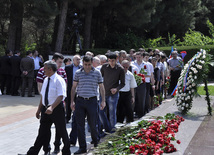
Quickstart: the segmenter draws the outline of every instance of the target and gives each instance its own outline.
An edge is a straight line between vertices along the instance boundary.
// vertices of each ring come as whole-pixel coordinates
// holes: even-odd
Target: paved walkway
[[[0,155],[16,155],[19,153],[25,153],[34,142],[37,135],[39,124],[39,120],[35,116],[36,109],[39,102],[39,96],[31,98],[25,97],[16,97],[5,95],[0,96]],[[180,145],[176,144],[175,145],[178,151],[170,155],[180,155],[185,154],[190,155],[209,155],[214,154],[214,136],[213,132],[214,124],[214,117],[206,116],[207,112],[207,107],[206,102],[203,97],[194,99],[194,103],[192,108],[189,114],[184,117],[185,121],[181,123],[178,134],[176,132],[176,138],[182,141]],[[167,113],[171,113],[180,114],[178,111],[174,101],[174,99],[168,99],[161,105],[157,108],[146,115],[141,119],[147,119],[152,116],[162,116]],[[53,125],[52,129],[52,133],[51,146],[53,152],[53,144],[55,132],[55,129]],[[91,140],[90,135],[87,131],[87,138],[88,148],[93,147],[89,143]],[[204,136],[212,137],[212,141],[206,141],[206,138],[200,138]],[[71,153],[75,152],[78,148],[78,146],[74,147],[71,147]],[[67,130],[69,134],[71,128],[70,124],[67,124]],[[201,154],[199,151],[203,149],[206,150]],[[42,149],[39,154],[40,155],[44,154],[43,153]],[[214,98],[212,96],[212,104]],[[195,139],[199,141],[195,143]],[[205,141],[205,143],[202,143],[202,140]],[[198,151],[193,151],[198,149]],[[212,126],[212,128],[209,127]]]

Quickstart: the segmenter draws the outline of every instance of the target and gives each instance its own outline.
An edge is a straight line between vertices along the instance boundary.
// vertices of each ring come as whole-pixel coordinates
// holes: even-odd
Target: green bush
[[[6,55],[5,54],[5,50],[3,45],[0,45],[0,56]]]
[[[208,45],[212,45],[214,42],[212,41],[214,40],[209,37],[210,36],[205,36],[200,32],[191,30],[190,28],[189,30],[186,34],[185,32],[185,36],[183,38],[183,42],[180,43],[185,46],[202,45],[200,46]]]

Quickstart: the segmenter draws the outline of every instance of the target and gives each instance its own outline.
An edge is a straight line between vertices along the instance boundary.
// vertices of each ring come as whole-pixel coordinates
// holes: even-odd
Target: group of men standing
[[[20,54],[21,55],[20,51],[16,51],[12,52],[11,50],[6,50],[5,55],[0,58],[0,65],[1,85],[1,93],[3,94],[15,96],[20,96],[20,94],[23,98],[25,95],[25,90],[28,85],[28,97],[34,97],[33,93],[33,85],[35,94],[38,94],[37,85],[35,81],[35,76],[36,76],[39,69],[40,69],[41,65],[44,61],[42,56],[38,56],[38,51],[27,51],[26,53],[26,57],[22,58],[21,58]],[[19,92],[20,83],[22,83],[21,90],[21,92]],[[5,90],[6,87],[6,92]]]
[[[38,85],[38,89],[41,95],[41,99],[36,113],[36,117],[41,119],[38,136],[33,146],[29,149],[27,154],[31,155],[38,154],[42,146],[45,154],[50,154],[50,140],[51,134],[50,129],[52,124],[54,123],[56,128],[55,147],[54,152],[57,153],[60,151],[59,147],[61,143],[60,140],[62,138],[64,145],[62,152],[63,155],[70,155],[70,145],[76,145],[77,137],[79,142],[79,150],[74,153],[75,154],[87,153],[87,149],[85,131],[85,119],[87,116],[87,120],[90,130],[92,139],[92,143],[96,148],[100,139],[103,135],[103,129],[107,132],[114,132],[115,126],[117,122],[124,123],[125,119],[127,123],[134,121],[134,110],[136,113],[137,117],[141,117],[151,110],[150,101],[150,89],[156,89],[152,87],[155,83],[153,72],[153,65],[148,61],[150,56],[146,51],[137,51],[133,57],[122,50],[119,52],[109,52],[104,55],[99,55],[93,58],[93,53],[89,52],[82,58],[78,55],[73,56],[73,63],[65,66],[65,70],[61,68],[64,57],[58,53],[54,53],[52,60],[46,61],[43,68],[40,68],[37,74],[36,80]],[[143,70],[145,78],[138,86],[133,74],[139,73]],[[66,122],[68,123],[71,118],[72,113],[72,130],[69,137],[66,128]]]

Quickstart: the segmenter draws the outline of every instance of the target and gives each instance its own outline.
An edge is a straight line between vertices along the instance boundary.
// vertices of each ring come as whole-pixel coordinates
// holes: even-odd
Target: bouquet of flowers
[[[210,59],[210,55],[205,52],[207,51],[204,50],[199,51],[196,55],[192,57],[184,67],[178,80],[177,86],[176,101],[178,108],[183,114],[185,114],[191,109],[192,105],[193,98],[196,94],[197,96],[197,87],[200,82],[204,79],[205,79],[208,72],[208,64]]]
[[[134,73],[134,75],[135,79],[138,86],[142,83],[145,83],[145,75],[141,73],[137,74],[136,70]]]

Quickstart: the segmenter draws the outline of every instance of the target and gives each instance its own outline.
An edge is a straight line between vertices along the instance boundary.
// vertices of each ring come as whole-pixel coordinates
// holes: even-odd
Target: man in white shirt
[[[148,113],[151,108],[150,95],[150,89],[153,89],[154,91],[154,79],[153,75],[154,69],[153,65],[148,61],[149,59],[149,54],[148,52],[144,52],[143,55],[143,59],[147,64],[149,66],[148,70],[149,68],[151,75],[151,77],[147,77],[145,78],[146,86],[146,96],[145,109],[147,113]]]
[[[139,118],[140,118],[145,115],[145,109],[146,93],[146,83],[144,83],[142,82],[136,89],[136,95],[135,110],[138,117]],[[143,74],[145,75],[145,78],[151,76],[151,73],[148,66],[146,62],[143,61],[143,57],[141,53],[142,52],[137,52],[136,55],[136,59],[132,64],[136,66],[138,69],[140,73],[142,69],[143,71],[147,73]]]
[[[38,88],[37,89],[38,86],[37,85],[36,78],[39,70],[41,66],[40,67],[40,63],[43,63],[44,61],[43,57],[40,55],[39,56],[39,52],[36,50],[35,50],[32,52],[33,56],[32,54],[32,58],[34,61],[34,67],[35,65],[34,70],[34,83],[33,81],[34,90],[35,94],[39,95]]]
[[[39,120],[41,113],[41,117],[39,131],[37,138],[34,144],[35,145],[31,147],[27,153],[27,155],[38,155],[39,152],[41,148],[45,142],[50,140],[50,136],[47,134],[51,132],[50,131],[51,125],[54,123],[59,135],[63,138],[64,147],[62,150],[62,155],[70,155],[70,145],[68,136],[66,128],[65,115],[65,113],[62,100],[63,101],[65,99],[66,95],[66,84],[64,79],[56,73],[57,69],[57,66],[55,62],[51,60],[44,62],[44,71],[46,76],[47,76],[44,81],[41,92],[41,97],[37,112],[36,111],[36,116]],[[46,155],[50,154],[50,150],[49,152],[45,152]]]
[[[129,123],[133,121],[133,108],[132,103],[133,105],[135,101],[135,97],[134,88],[138,87],[137,86],[137,84],[133,74],[128,70],[130,65],[130,62],[127,60],[123,60],[121,64],[123,66],[125,73],[125,85],[121,90],[120,88],[119,94],[119,98],[117,108],[117,122],[123,123],[125,116],[126,118],[126,122]]]

